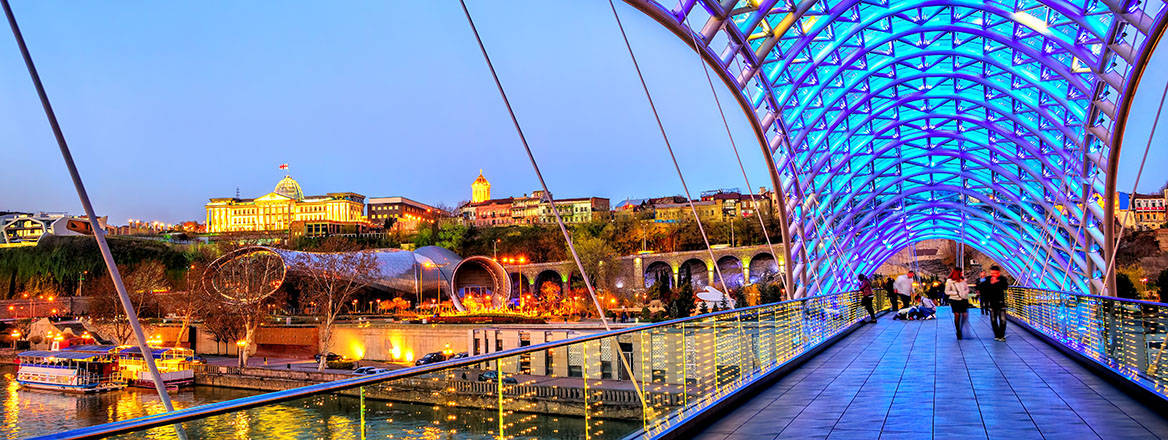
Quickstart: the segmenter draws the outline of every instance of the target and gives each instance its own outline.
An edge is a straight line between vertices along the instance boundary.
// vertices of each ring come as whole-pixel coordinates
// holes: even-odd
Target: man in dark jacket
[[[894,282],[891,277],[886,277],[884,284],[884,290],[887,297],[890,303],[890,311],[895,319],[896,314],[899,309],[898,304],[898,295],[894,291],[893,286]]]
[[[1006,316],[1006,293],[1009,286],[1008,280],[1002,275],[999,267],[995,265],[990,268],[989,275],[976,287],[980,295],[981,307],[988,308],[995,341],[1005,342]]]

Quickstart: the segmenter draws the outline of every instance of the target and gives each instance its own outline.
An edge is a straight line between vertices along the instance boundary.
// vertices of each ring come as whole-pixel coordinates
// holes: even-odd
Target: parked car
[[[491,382],[498,381],[498,372],[491,370],[479,374],[478,379],[480,381],[489,381]],[[503,383],[510,384],[517,384],[518,382],[516,378],[512,377],[504,377],[502,380]]]
[[[416,361],[415,364],[417,366],[425,365],[439,362],[444,361],[448,358],[441,352],[431,352],[433,353],[428,353],[423,356]]]
[[[468,352],[460,352],[450,357],[450,359],[460,359],[469,357],[469,356]]]
[[[360,367],[354,370],[352,374],[361,375],[367,375],[383,373],[389,371],[388,369],[378,367],[370,366]]]
[[[328,352],[326,356],[326,361],[336,361],[341,360],[341,356],[337,354],[332,352]],[[314,360],[318,362],[320,361],[322,355],[319,354],[314,355]]]

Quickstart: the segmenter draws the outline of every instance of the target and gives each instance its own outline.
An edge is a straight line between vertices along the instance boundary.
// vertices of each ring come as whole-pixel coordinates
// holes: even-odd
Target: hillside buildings
[[[82,235],[69,229],[68,225],[70,221],[88,223],[88,216],[73,216],[59,212],[37,212],[35,213],[9,213],[0,215],[0,248],[6,247],[27,246],[35,245],[44,237],[52,235]],[[99,217],[98,224],[107,229],[106,217]]]
[[[477,227],[490,227],[555,223],[555,217],[544,191],[538,191],[518,197],[510,197],[498,199],[490,199],[490,184],[481,172],[472,184],[472,200],[459,209],[464,222]],[[559,199],[552,201],[565,223],[582,223],[609,218],[610,212],[609,199],[597,197]]]
[[[1134,230],[1150,230],[1161,229],[1168,221],[1168,188],[1159,194],[1118,193],[1115,216],[1118,222],[1126,228]]]
[[[366,216],[375,227],[382,227],[387,230],[397,230],[408,233],[416,231],[420,224],[433,222],[440,217],[447,216],[443,210],[405,197],[379,197],[367,199]]]

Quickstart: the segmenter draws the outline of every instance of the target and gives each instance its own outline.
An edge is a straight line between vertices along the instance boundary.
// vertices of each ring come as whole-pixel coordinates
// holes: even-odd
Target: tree
[[[1156,282],[1159,289],[1160,295],[1160,300],[1162,301],[1168,298],[1168,267],[1160,272],[1157,278]]]
[[[90,312],[91,319],[119,345],[134,343],[132,324],[126,315],[118,293],[110,276],[106,273],[91,290],[93,297]],[[123,283],[138,316],[140,322],[142,317],[157,313],[159,303],[155,292],[168,290],[165,267],[157,261],[150,260],[139,264],[133,268],[119,267],[119,271],[123,276]]]
[[[350,304],[350,299],[370,282],[379,271],[376,259],[371,253],[359,251],[353,243],[342,237],[329,237],[321,246],[322,252],[298,254],[291,264],[290,270],[298,274],[301,287],[302,300],[314,305],[313,309],[319,320],[318,330],[319,340],[319,355],[318,371],[323,371],[326,366],[328,350],[336,319]]]
[[[678,318],[690,316],[695,302],[695,296],[691,284],[685,283],[677,290],[672,301],[671,301],[668,309],[672,318]]]
[[[620,266],[619,257],[613,248],[604,240],[593,236],[575,237],[574,244],[577,253],[580,258],[580,262],[593,285],[597,289],[607,289],[614,286],[610,285],[615,281],[616,272]]]
[[[159,298],[161,307],[168,312],[174,313],[182,317],[182,324],[174,342],[174,347],[179,347],[188,331],[192,319],[200,314],[200,309],[207,304],[202,299],[205,295],[197,290],[202,290],[202,283],[198,282],[199,278],[205,267],[205,262],[197,262],[192,264],[185,277],[185,291],[172,293]]]
[[[746,295],[744,289],[740,288],[733,291],[732,296],[735,302],[735,308],[740,308],[747,307],[748,303]]]
[[[239,345],[239,366],[247,366],[249,350],[259,325],[277,308],[286,304],[286,295],[281,287],[284,281],[285,261],[273,251],[260,248],[242,248],[226,254],[211,264],[204,274],[203,283],[207,293],[206,298],[210,303],[204,309],[204,322],[228,320],[218,323],[223,336],[238,337],[238,327],[242,327],[242,337],[236,341]]]
[[[1118,273],[1116,276],[1116,293],[1119,298],[1132,299],[1139,299],[1139,294],[1133,282],[1127,274],[1123,273]]]

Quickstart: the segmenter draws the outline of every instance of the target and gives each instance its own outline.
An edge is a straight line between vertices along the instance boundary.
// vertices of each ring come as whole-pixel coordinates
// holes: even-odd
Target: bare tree
[[[362,251],[351,241],[338,237],[330,237],[318,248],[321,252],[299,254],[293,261],[292,270],[298,274],[301,285],[301,301],[307,301],[313,305],[312,309],[319,319],[319,355],[318,371],[323,371],[327,363],[327,353],[336,319],[350,304],[350,299],[369,283],[378,270],[376,259],[371,253]]]
[[[206,261],[196,260],[189,268],[184,279],[185,285],[185,291],[175,292],[160,298],[163,309],[167,312],[173,313],[181,317],[181,326],[174,342],[174,347],[179,347],[186,336],[193,318],[203,315],[202,309],[213,303],[207,301],[208,296],[203,290],[203,285],[199,280],[206,267]]]
[[[91,306],[90,315],[94,322],[118,344],[129,344],[135,342],[133,338],[133,328],[127,317],[111,279],[105,274],[96,284],[92,290],[94,300]],[[131,269],[120,267],[126,289],[138,313],[139,319],[157,311],[158,302],[154,292],[168,289],[165,267],[159,261],[146,261],[135,266]]]
[[[259,325],[271,314],[273,309],[285,305],[285,295],[281,288],[285,274],[284,260],[273,250],[252,247],[239,249],[226,254],[211,264],[204,273],[203,283],[209,305],[204,312],[204,322],[214,322],[225,319],[233,321],[223,323],[225,335],[237,326],[242,326],[243,336],[237,342],[239,346],[239,366],[247,366],[249,350]]]

